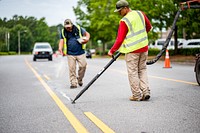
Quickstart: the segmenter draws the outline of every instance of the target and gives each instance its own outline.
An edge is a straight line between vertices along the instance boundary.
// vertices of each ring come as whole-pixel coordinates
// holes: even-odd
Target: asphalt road
[[[196,82],[193,64],[183,64],[171,63],[172,68],[163,68],[165,62],[158,62],[152,65],[148,66],[148,74],[151,93],[151,99],[148,101],[134,102],[129,100],[131,92],[128,82],[126,68],[124,60],[118,60],[111,65],[99,78],[76,102],[76,104],[71,104],[70,99],[74,99],[77,95],[110,60],[109,58],[103,59],[87,59],[88,65],[83,86],[76,89],[69,89],[69,81],[67,59],[62,57],[54,57],[53,61],[43,60],[32,61],[32,56],[0,56],[0,133],[73,133],[77,132],[82,133],[86,132],[95,133],[99,133],[103,132],[110,133],[172,133],[200,133],[200,88]]]

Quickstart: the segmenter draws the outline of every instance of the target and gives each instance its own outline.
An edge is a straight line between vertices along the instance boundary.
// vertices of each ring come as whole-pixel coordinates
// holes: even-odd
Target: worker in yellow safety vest
[[[77,84],[79,84],[79,86],[82,86],[83,84],[83,78],[85,74],[87,64],[86,59],[85,52],[86,44],[89,40],[90,38],[90,34],[84,29],[77,25],[74,25],[70,19],[66,19],[64,22],[64,27],[62,30],[60,37],[59,45],[59,49],[60,53],[62,53],[67,56],[69,69],[70,84],[70,88],[73,89],[73,88],[77,88]],[[76,64],[78,64],[79,68],[78,72],[78,76],[76,76]]]
[[[109,49],[108,55],[111,56],[118,50],[120,52],[125,54],[125,59],[127,67],[129,82],[131,88],[132,94],[132,96],[128,100],[135,101],[149,100],[150,96],[150,92],[147,75],[147,69],[146,64],[148,53],[148,39],[147,34],[152,28],[151,24],[149,20],[146,15],[142,12],[137,10],[133,10],[129,7],[129,3],[125,0],[119,0],[116,4],[116,10],[113,12],[117,12],[123,17],[120,21],[117,38],[114,44],[110,50]]]

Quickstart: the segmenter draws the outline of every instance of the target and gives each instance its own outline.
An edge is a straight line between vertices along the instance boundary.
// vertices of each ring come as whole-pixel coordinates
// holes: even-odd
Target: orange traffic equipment
[[[172,68],[170,65],[169,53],[167,49],[166,51],[165,60],[164,68]]]

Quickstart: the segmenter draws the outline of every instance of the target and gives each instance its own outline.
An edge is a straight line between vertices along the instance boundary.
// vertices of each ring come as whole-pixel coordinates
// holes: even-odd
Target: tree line
[[[10,20],[7,20],[7,18],[0,18],[0,51],[11,51],[18,52],[18,44],[20,40],[20,48],[22,52],[30,52],[33,48],[34,43],[37,42],[48,42],[51,44],[52,48],[56,50],[58,47],[58,43],[60,31],[60,28],[62,28],[62,25],[53,26],[49,27],[45,21],[45,17],[38,20],[37,18],[31,16],[31,17],[14,15]]]
[[[52,46],[54,50],[58,50],[58,44],[61,28],[62,30],[63,25],[61,24],[54,26],[49,27],[45,21],[45,17],[38,20],[34,17],[30,16],[32,17],[14,15],[9,21],[5,18],[0,18],[0,51],[18,51],[18,45],[19,40],[18,33],[20,33],[20,37],[21,51],[30,52],[35,42],[49,42]],[[85,28],[91,35],[91,40],[87,47],[103,50],[104,53],[106,49],[108,49],[112,46],[115,40],[119,23],[121,16],[118,15],[118,13],[114,13],[115,7],[117,0],[103,0],[99,1],[93,0],[78,0],[77,6],[73,8],[75,14],[77,19],[77,24]],[[168,29],[171,26],[177,11],[180,6],[179,3],[184,1],[178,0],[128,0],[131,9],[136,10],[140,10],[144,12],[150,20],[153,27],[152,31],[148,35],[150,43],[152,43],[157,39],[158,39],[161,32]],[[178,38],[183,38],[187,39],[200,38],[200,29],[199,31],[200,23],[200,9],[187,9],[189,10],[182,11],[177,22],[177,28]]]
[[[110,48],[113,44],[117,34],[118,25],[121,18],[118,13],[114,13],[115,8],[117,0],[103,0],[99,1],[93,0],[79,0],[77,5],[74,9],[79,24],[87,28],[91,34],[91,38],[95,43],[99,40],[104,43],[104,47]],[[152,31],[148,35],[150,43],[154,43],[153,42],[160,37],[159,36],[162,31],[166,30],[172,26],[173,21],[177,11],[180,6],[180,2],[185,2],[185,0],[127,0],[129,3],[129,7],[133,10],[140,10],[144,12],[150,20],[153,27]],[[200,27],[200,9],[187,9],[189,10],[182,11],[177,22],[177,26],[178,38],[183,38],[187,39],[200,38],[200,31],[198,27]]]

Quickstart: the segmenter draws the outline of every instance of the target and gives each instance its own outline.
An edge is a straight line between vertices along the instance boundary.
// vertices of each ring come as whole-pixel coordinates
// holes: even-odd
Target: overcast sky
[[[0,0],[0,18],[2,18],[2,20],[5,16],[8,19],[12,18],[14,15],[23,16],[28,16],[28,17],[32,16],[38,19],[45,17],[45,19],[48,25],[50,26],[59,24],[63,24],[63,23],[66,18],[70,18],[74,23],[76,22],[76,18],[72,7],[77,5],[77,1],[79,0]]]

